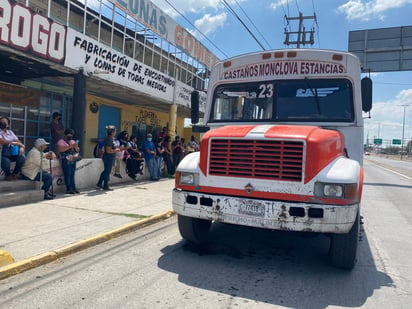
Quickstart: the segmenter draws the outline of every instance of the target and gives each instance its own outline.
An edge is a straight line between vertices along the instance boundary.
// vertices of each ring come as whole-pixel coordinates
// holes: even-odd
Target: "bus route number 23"
[[[269,98],[273,97],[273,84],[261,84],[259,87],[259,93],[258,98]]]

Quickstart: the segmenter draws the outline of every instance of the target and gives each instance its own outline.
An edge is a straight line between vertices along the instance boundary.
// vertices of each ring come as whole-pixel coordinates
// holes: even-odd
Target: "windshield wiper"
[[[317,89],[312,87],[310,83],[308,78],[306,76],[305,78],[305,82],[306,84],[309,88],[310,89],[316,103],[317,111],[320,116],[321,114],[321,112],[319,98]]]

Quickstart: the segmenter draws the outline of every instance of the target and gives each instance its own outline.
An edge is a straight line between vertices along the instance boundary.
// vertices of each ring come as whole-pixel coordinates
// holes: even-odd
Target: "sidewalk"
[[[114,191],[106,191],[95,189],[84,191],[77,195],[68,195],[58,194],[54,200],[47,200],[36,203],[4,208],[0,208],[0,250],[4,250],[12,256],[17,263],[23,261],[27,264],[27,259],[61,248],[71,244],[79,244],[83,242],[101,242],[103,238],[110,238],[111,234],[119,234],[119,227],[124,234],[126,228],[135,227],[137,222],[161,214],[166,217],[171,215],[172,205],[172,190],[174,186],[174,179],[162,179],[156,182],[146,181],[124,184],[120,186],[113,186]],[[2,266],[0,269],[0,273],[8,266]],[[74,249],[72,245],[70,251],[79,251]]]

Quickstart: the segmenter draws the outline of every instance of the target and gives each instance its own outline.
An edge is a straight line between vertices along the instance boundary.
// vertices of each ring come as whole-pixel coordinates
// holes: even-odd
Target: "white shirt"
[[[43,160],[41,160],[41,153],[39,149],[35,147],[33,147],[27,154],[24,164],[21,171],[23,175],[31,179],[32,180],[34,180],[37,175],[41,170],[41,161],[43,161],[42,164],[42,169],[45,170],[49,168],[50,166],[50,160],[45,158],[45,153],[43,153]],[[59,165],[59,160],[51,160],[52,166],[53,167],[55,167]]]

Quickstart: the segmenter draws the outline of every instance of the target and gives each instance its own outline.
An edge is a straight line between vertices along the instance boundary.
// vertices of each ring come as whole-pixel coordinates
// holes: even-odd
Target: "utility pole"
[[[409,104],[404,104],[399,106],[403,106],[403,122],[402,131],[401,148],[401,155],[400,159],[403,160],[404,144],[404,138],[405,124],[406,108],[407,106],[408,108]]]
[[[314,35],[315,31],[313,26],[310,31],[306,31],[302,21],[309,19],[316,21],[316,15],[310,16],[303,16],[302,13],[299,13],[299,17],[289,17],[285,16],[288,25],[290,21],[299,21],[298,31],[287,31],[287,29],[285,26],[285,39],[284,44],[288,45],[296,45],[297,49],[301,47],[299,46],[308,44],[313,45],[314,43]],[[290,39],[296,36],[296,40],[292,40]]]

